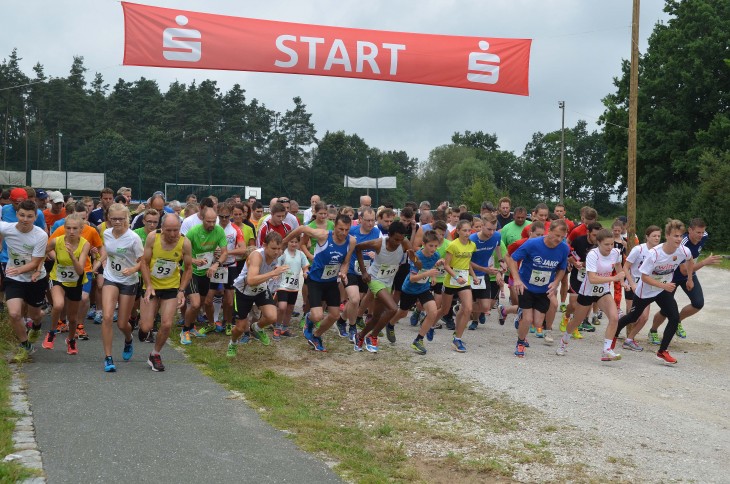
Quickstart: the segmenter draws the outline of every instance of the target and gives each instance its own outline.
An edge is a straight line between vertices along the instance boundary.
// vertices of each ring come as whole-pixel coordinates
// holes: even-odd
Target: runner
[[[698,260],[702,250],[707,241],[706,223],[700,218],[695,218],[690,221],[688,230],[682,239],[681,245],[688,249],[694,261],[694,267],[691,287],[687,285],[688,278],[686,266],[680,266],[675,271],[672,282],[681,287],[690,300],[690,304],[682,308],[679,315],[680,320],[675,334],[684,340],[687,335],[682,323],[685,319],[699,312],[704,307],[704,297],[702,289],[696,274],[703,267],[717,264],[721,262],[721,256],[710,255],[702,261]],[[656,344],[654,340],[658,340],[657,331],[667,318],[661,309],[654,316],[650,337],[651,343]]]
[[[125,338],[122,356],[125,361],[130,360],[133,354],[133,346],[132,327],[129,321],[136,294],[139,281],[138,273],[143,254],[143,247],[140,237],[129,228],[129,210],[124,204],[114,203],[108,209],[108,219],[112,228],[106,229],[103,234],[104,243],[98,264],[104,264],[104,281],[102,291],[103,319],[101,331],[103,347],[105,353],[104,368],[105,372],[116,372],[116,367],[112,357],[113,321],[115,310],[118,304],[117,326]]]
[[[347,215],[339,215],[335,221],[335,228],[331,231],[316,229],[306,226],[300,226],[285,237],[283,243],[287,244],[290,239],[304,233],[311,238],[316,239],[318,243],[306,282],[308,289],[309,311],[305,316],[304,336],[316,351],[326,351],[321,337],[334,323],[340,315],[340,296],[338,284],[338,278],[344,282],[346,278],[347,270],[356,242],[354,237],[349,236],[351,221]],[[324,317],[322,302],[328,305],[327,318]],[[315,329],[315,323],[320,323],[320,327]]]
[[[563,220],[556,220],[551,224],[550,231],[542,238],[529,239],[516,250],[507,261],[514,283],[513,288],[519,296],[519,308],[523,311],[518,324],[518,337],[514,354],[520,358],[525,356],[526,339],[529,329],[533,322],[543,320],[550,306],[550,296],[556,294],[557,287],[566,269],[569,247],[563,241],[567,233],[567,226]],[[518,271],[516,262],[523,261]]]
[[[303,214],[303,223],[304,225],[308,224],[312,221],[314,217],[316,212],[315,205],[320,202],[320,197],[317,195],[312,195],[310,199],[310,207],[305,210]]]
[[[47,231],[50,231],[51,227],[58,221],[66,217],[66,212],[63,195],[61,192],[55,191],[48,192],[48,197],[51,203],[51,207],[43,211]]]
[[[263,247],[250,253],[240,274],[234,282],[236,298],[235,306],[236,314],[236,324],[233,329],[227,352],[227,357],[236,357],[239,341],[245,343],[249,341],[249,330],[263,345],[270,346],[270,340],[263,328],[276,322],[276,307],[271,295],[281,275],[289,270],[289,266],[277,266],[278,261],[282,253],[283,242],[281,236],[278,232],[272,231],[265,237]],[[248,319],[248,315],[255,304],[261,312],[261,317],[258,322],[251,325]]]
[[[9,258],[4,270],[4,281],[7,311],[10,323],[20,343],[21,353],[30,354],[36,350],[32,344],[40,336],[42,312],[41,307],[45,301],[45,293],[48,285],[44,263],[48,238],[45,230],[33,225],[37,219],[37,206],[32,200],[26,199],[17,204],[17,212],[12,205],[18,221],[14,223],[0,221],[0,234],[6,247]],[[27,305],[27,315],[31,322],[31,331],[26,335],[26,325],[23,317],[24,305]]]
[[[479,285],[480,279],[475,276],[474,270],[471,265],[471,258],[476,249],[476,245],[470,239],[471,226],[468,220],[460,220],[456,226],[458,237],[448,245],[444,260],[444,269],[446,273],[444,284],[444,292],[442,298],[441,315],[445,315],[449,312],[454,295],[458,295],[461,305],[455,319],[455,331],[453,336],[452,345],[456,351],[461,353],[466,352],[466,347],[461,338],[466,327],[466,323],[472,311],[473,303],[471,288],[471,281]]]
[[[180,230],[181,234],[186,236],[189,230],[198,225],[203,224],[203,213],[205,208],[214,208],[216,204],[211,197],[206,197],[201,200],[199,205],[199,209],[196,213],[192,213],[186,216],[182,223]]]
[[[283,221],[288,213],[284,205],[277,202],[270,207],[271,214],[259,223],[257,238],[257,247],[262,247],[264,243],[266,236],[269,232],[274,231],[278,233],[283,237],[293,229],[292,225]]]
[[[227,241],[224,229],[216,223],[218,217],[214,208],[204,207],[201,211],[203,223],[192,227],[186,234],[191,243],[193,269],[191,279],[186,292],[189,304],[184,316],[184,325],[181,332],[181,344],[188,345],[192,343],[191,333],[199,311],[210,289],[211,281],[210,279],[227,260]],[[199,335],[205,337],[207,333],[214,330],[213,321],[213,305],[204,304],[208,324],[199,330]],[[216,249],[220,249],[220,253],[216,256]]]
[[[694,268],[694,260],[689,248],[681,245],[685,228],[684,224],[678,220],[670,220],[665,227],[666,242],[650,250],[650,254],[643,262],[640,269],[641,279],[637,285],[631,312],[619,319],[616,337],[624,327],[631,323],[636,322],[644,311],[652,302],[656,302],[668,319],[668,324],[662,339],[657,358],[669,364],[676,364],[677,360],[669,354],[668,348],[680,322],[680,315],[674,295],[676,284],[672,282],[674,271],[686,261],[687,280],[686,285],[688,291],[692,291],[694,284],[693,274]]]
[[[113,203],[115,194],[114,190],[108,187],[102,189],[100,195],[100,205],[98,208],[91,210],[88,216],[88,223],[94,226],[100,226],[104,221],[104,214]]]
[[[52,268],[49,274],[52,285],[51,292],[52,305],[51,318],[51,326],[41,346],[46,349],[53,349],[59,321],[62,314],[66,313],[68,322],[67,353],[72,356],[78,353],[76,342],[78,315],[78,308],[82,295],[82,287],[87,281],[88,276],[84,269],[89,256],[90,244],[80,236],[83,227],[86,223],[81,214],[74,213],[65,218],[65,234],[50,240],[47,246],[46,253],[55,252]]]
[[[497,226],[498,230],[500,230],[508,224],[514,220],[514,215],[511,211],[511,202],[510,198],[506,197],[502,197],[498,203]]]
[[[295,237],[289,240],[287,249],[279,258],[277,265],[284,267],[288,267],[287,271],[282,274],[278,290],[276,291],[277,311],[277,323],[274,328],[273,337],[274,341],[279,341],[283,337],[292,337],[293,335],[289,328],[289,324],[299,292],[302,286],[301,282],[300,273],[303,273],[305,279],[307,278],[310,264],[308,259],[300,249],[300,237]]]
[[[631,311],[637,285],[641,279],[641,275],[640,268],[643,262],[649,255],[651,250],[661,242],[661,228],[655,225],[647,227],[645,234],[645,243],[635,246],[628,255],[624,264],[624,272],[628,275],[627,279],[629,287],[625,290],[625,295],[627,306],[627,314]],[[627,337],[622,344],[622,348],[634,351],[643,351],[643,347],[639,346],[635,341],[635,337],[640,331],[648,319],[649,313],[649,306],[646,306],[644,311],[636,322],[631,327],[627,326]],[[659,344],[660,340],[657,333],[649,331],[649,341],[653,344]]]
[[[621,359],[621,355],[614,352],[612,348],[613,340],[618,319],[617,310],[610,297],[610,283],[618,281],[623,282],[625,278],[625,273],[621,267],[622,257],[620,250],[614,247],[613,233],[606,229],[600,229],[596,235],[597,247],[590,250],[585,260],[585,273],[578,292],[577,303],[572,319],[568,325],[559,343],[556,354],[564,357],[572,333],[587,315],[591,307],[596,302],[608,317],[608,324],[605,331],[604,345],[601,357],[601,361],[612,361]]]
[[[502,249],[500,245],[502,235],[496,231],[497,217],[491,213],[485,213],[482,217],[482,226],[480,231],[470,235],[469,239],[475,244],[476,248],[471,260],[471,266],[476,277],[471,286],[473,299],[476,303],[474,314],[478,316],[479,322],[475,318],[469,326],[468,330],[476,330],[480,321],[482,321],[481,314],[488,315],[495,303],[499,298],[499,292],[504,283],[503,274],[506,270],[506,263],[503,258]],[[498,269],[495,267],[495,254]]]
[[[152,333],[155,316],[159,309],[161,318],[160,327],[154,342],[154,349],[150,354],[147,361],[152,370],[157,372],[166,370],[161,359],[160,352],[169,337],[176,311],[185,305],[185,289],[191,281],[193,264],[191,242],[180,234],[181,223],[178,216],[168,215],[163,217],[160,231],[150,233],[145,242],[143,260],[140,267],[145,287],[145,291],[141,306],[139,332]],[[181,277],[180,266],[183,262],[184,271]]]
[[[360,332],[355,335],[355,351],[362,351],[363,343],[369,352],[378,352],[378,335],[395,314],[398,308],[391,292],[394,279],[405,253],[413,260],[415,256],[410,243],[406,238],[408,230],[404,224],[398,221],[392,223],[389,228],[389,233],[387,237],[366,241],[355,245],[355,253],[359,267],[366,267],[362,251],[368,251],[376,253],[368,270],[362,274],[362,278],[375,298],[373,310],[373,316]],[[421,262],[417,262],[415,266],[420,266]]]

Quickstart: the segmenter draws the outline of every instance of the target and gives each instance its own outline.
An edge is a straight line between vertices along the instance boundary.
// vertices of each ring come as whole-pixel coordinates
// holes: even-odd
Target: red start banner
[[[268,72],[357,78],[472,89],[522,95],[528,95],[529,58],[532,40],[408,33],[323,26],[244,18],[155,7],[122,2],[125,21],[125,38],[124,65]]]

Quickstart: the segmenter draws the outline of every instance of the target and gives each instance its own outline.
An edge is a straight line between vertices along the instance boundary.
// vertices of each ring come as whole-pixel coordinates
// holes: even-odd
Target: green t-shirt
[[[146,239],[148,235],[145,231],[145,227],[141,227],[133,231],[137,234],[138,234],[141,239],[142,243],[143,248],[144,247],[146,242]]]
[[[317,240],[312,238],[311,240],[310,238],[310,246],[309,250],[312,255],[314,255],[315,247],[316,249]],[[327,220],[327,230],[330,231],[334,230],[334,222],[330,220]],[[315,220],[313,220],[307,225],[310,227],[317,229],[318,227]]]
[[[507,247],[514,242],[522,238],[521,233],[523,229],[532,222],[526,221],[521,225],[516,225],[514,221],[512,221],[504,226],[500,231],[502,235],[502,240]]]
[[[442,243],[437,249],[437,252],[442,260],[445,256],[446,250],[451,242],[447,239],[445,237]],[[442,265],[439,268],[439,274],[436,278],[436,283],[443,283],[446,275]]]
[[[227,240],[224,229],[220,225],[216,225],[211,232],[206,231],[203,224],[199,224],[190,229],[185,236],[190,240],[192,249],[192,259],[206,259],[206,264],[199,266],[193,266],[193,274],[199,276],[205,276],[208,268],[217,260],[214,254],[215,249],[219,247],[224,249],[227,245]]]

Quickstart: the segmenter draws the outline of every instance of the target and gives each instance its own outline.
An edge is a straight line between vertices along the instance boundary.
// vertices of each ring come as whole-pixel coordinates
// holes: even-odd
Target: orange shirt
[[[102,246],[102,241],[100,236],[96,229],[88,225],[85,225],[80,236],[87,240],[91,246],[100,249]],[[65,234],[65,226],[62,225],[50,236],[49,240]],[[92,269],[91,258],[90,254],[86,261],[84,272],[91,272]]]
[[[59,214],[53,214],[49,208],[43,211],[44,216],[47,227],[47,230],[50,230],[54,223],[61,219],[66,218],[66,210],[64,206]]]

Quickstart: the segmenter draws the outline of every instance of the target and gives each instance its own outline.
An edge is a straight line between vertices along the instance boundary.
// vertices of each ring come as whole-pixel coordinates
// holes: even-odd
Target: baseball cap
[[[49,197],[48,193],[44,190],[40,189],[37,189],[36,192],[36,197],[40,199],[46,199]]]
[[[23,200],[27,200],[28,196],[26,190],[22,188],[13,188],[10,193],[10,199],[14,201]]]
[[[48,193],[48,197],[50,198],[52,203],[62,203],[64,202],[64,198],[63,194],[59,191],[49,191]]]

